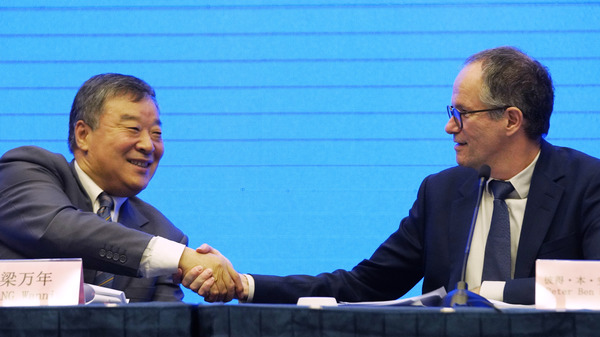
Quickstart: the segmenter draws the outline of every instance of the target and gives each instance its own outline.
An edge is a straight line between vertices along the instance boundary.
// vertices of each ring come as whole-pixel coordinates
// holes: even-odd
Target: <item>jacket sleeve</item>
[[[143,252],[153,235],[122,226],[118,223],[104,221],[91,212],[82,210],[75,205],[74,199],[83,198],[87,200],[64,157],[36,147],[23,147],[7,152],[0,160],[0,258],[62,258],[77,257],[83,259],[85,268],[103,270],[117,274],[138,276],[138,269]],[[101,252],[109,249],[119,255],[120,259],[106,259]]]

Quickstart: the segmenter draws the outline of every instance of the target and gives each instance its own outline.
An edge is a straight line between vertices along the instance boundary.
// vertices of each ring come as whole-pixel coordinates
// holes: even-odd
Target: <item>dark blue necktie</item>
[[[100,206],[96,214],[107,221],[111,221],[111,212],[114,207],[114,202],[112,198],[106,192],[102,192],[98,197],[99,205]],[[101,271],[97,271],[94,281],[94,284],[101,286],[111,288],[114,278],[114,274],[109,273]]]
[[[106,192],[102,192],[98,197],[99,204],[99,208],[97,212],[97,215],[107,221],[111,221],[111,212],[114,207],[114,202],[112,198]]]
[[[511,183],[497,180],[493,180],[489,182],[489,186],[494,196],[492,219],[485,249],[485,254],[482,281],[505,281],[511,279],[511,248],[510,225],[508,208],[504,200],[514,189]]]

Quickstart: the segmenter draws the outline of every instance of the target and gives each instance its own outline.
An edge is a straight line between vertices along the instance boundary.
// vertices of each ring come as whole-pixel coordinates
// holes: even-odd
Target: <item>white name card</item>
[[[49,306],[76,305],[83,302],[82,259],[27,259],[25,260],[0,260],[0,306]]]
[[[535,298],[536,308],[543,309],[600,309],[600,261],[586,260],[536,260],[536,279]]]

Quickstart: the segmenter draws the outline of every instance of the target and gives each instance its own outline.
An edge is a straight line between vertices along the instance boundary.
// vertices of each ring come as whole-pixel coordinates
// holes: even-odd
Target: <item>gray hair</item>
[[[129,96],[133,102],[138,102],[147,97],[151,98],[158,109],[155,92],[151,86],[142,80],[133,76],[113,73],[95,75],[87,80],[79,89],[74,99],[71,109],[69,123],[68,145],[71,152],[77,147],[74,131],[76,123],[81,120],[91,127],[93,130],[97,128],[100,117],[103,112],[105,102],[109,99],[122,96]]]
[[[530,139],[537,140],[547,135],[550,124],[550,117],[553,110],[554,96],[554,89],[551,77],[547,68],[518,49],[513,47],[501,47],[482,51],[469,57],[465,62],[466,65],[481,61],[483,76],[483,86],[479,96],[483,103],[491,107],[513,106],[519,108],[523,113],[525,121],[525,131]],[[493,112],[489,113],[493,116]]]

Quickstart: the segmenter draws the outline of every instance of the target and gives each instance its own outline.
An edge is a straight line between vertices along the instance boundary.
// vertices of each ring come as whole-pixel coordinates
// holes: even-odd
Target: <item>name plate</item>
[[[25,259],[23,260],[0,260],[0,306],[51,306],[74,305],[83,303],[83,292],[82,259]]]
[[[536,277],[535,298],[536,308],[545,309],[600,309],[600,261],[586,260],[536,260]]]

